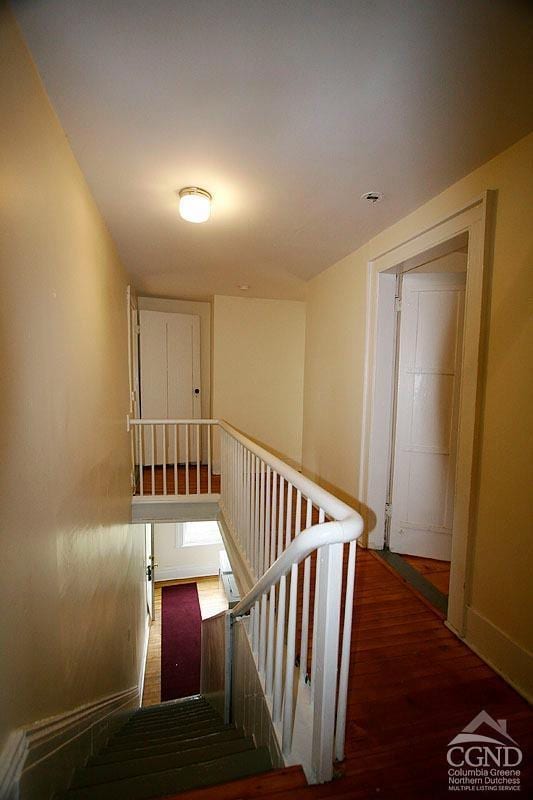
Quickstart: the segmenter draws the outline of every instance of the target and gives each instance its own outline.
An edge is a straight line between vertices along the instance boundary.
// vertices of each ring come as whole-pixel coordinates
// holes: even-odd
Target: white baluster
[[[304,566],[303,587],[302,610],[301,645],[300,646],[300,682],[306,683],[307,669],[309,622],[310,588],[311,566],[311,557],[309,556],[305,559]],[[312,526],[312,502],[308,498],[306,512],[306,521],[305,525],[306,529]]]
[[[286,591],[286,576],[281,576],[278,587],[277,620],[277,626],[275,648],[274,694],[273,697],[273,722],[279,722],[281,718],[282,698],[282,684],[284,641],[285,617]]]
[[[259,647],[260,625],[260,603],[258,599],[254,606],[253,630],[252,643],[252,647],[257,663],[259,654]]]
[[[185,423],[185,494],[189,496],[189,425]]]
[[[286,521],[286,528],[285,547],[287,548],[291,542],[292,536],[292,511],[293,493],[294,489],[293,485],[289,482],[287,482],[287,498]]]
[[[259,536],[260,492],[260,482],[259,459],[256,455],[254,462],[255,484],[255,503],[254,514],[253,537],[253,543],[254,561],[253,563],[254,573],[257,579],[259,576]]]
[[[276,471],[273,471],[272,476],[272,502],[271,523],[269,564],[271,565],[274,561],[276,556],[276,529],[277,499],[278,475]]]
[[[155,426],[152,424],[150,425],[151,435],[151,471],[152,491],[152,495],[155,495],[155,435],[154,430]]]
[[[200,426],[198,423],[196,426],[196,452],[197,474],[197,484],[196,493],[199,494],[201,493],[201,468],[200,445]]]
[[[312,687],[314,710],[312,757],[312,767],[319,783],[331,780],[333,769],[335,714],[335,704],[337,688],[337,676],[340,618],[340,597],[342,577],[343,544],[332,544],[320,548],[318,557],[320,562],[319,569],[320,578],[318,588],[319,601],[314,626],[316,633],[316,648],[313,654],[315,661],[315,674]]]
[[[246,472],[245,477],[245,508],[244,519],[246,544],[245,549],[246,557],[249,564],[251,564],[251,547],[250,524],[251,494],[251,468],[250,464],[251,460],[251,455],[250,451],[246,449],[245,454],[245,468]]]
[[[211,432],[211,425],[207,425],[207,458],[208,480],[208,494],[212,494],[212,455]]]
[[[301,506],[302,502],[301,491],[297,489],[296,502],[295,525],[295,536],[299,535],[301,531]]]
[[[144,494],[144,476],[143,453],[143,428],[142,424],[139,424],[137,429],[138,431],[138,448],[139,470],[139,489],[141,498]]]
[[[315,661],[316,643],[316,634],[317,628],[316,623],[318,611],[319,593],[318,589],[320,578],[320,559],[321,549],[319,548],[316,554],[316,566],[315,585],[314,606],[313,621],[312,642],[311,665],[311,685],[313,686],[315,681],[316,659]],[[325,520],[325,512],[320,507],[318,522],[321,523]]]
[[[174,423],[173,428],[173,435],[174,457],[174,494],[177,495],[178,493],[178,429],[178,425]]]
[[[264,573],[264,551],[265,521],[265,465],[262,460],[260,463],[260,492],[259,515],[259,528],[258,551],[258,578]]]
[[[273,688],[274,666],[275,623],[275,603],[276,593],[275,586],[272,586],[270,590],[268,613],[268,631],[267,644],[266,667],[265,688],[266,696],[270,699],[272,696]]]
[[[353,601],[355,581],[356,551],[357,546],[354,540],[349,545],[348,564],[345,597],[345,605],[339,678],[339,687],[337,705],[337,717],[335,737],[335,758],[341,762],[344,758],[344,749],[346,721],[350,652],[353,606]]]
[[[284,488],[285,482],[284,478],[280,474],[279,500],[278,513],[278,530],[277,534],[278,538],[278,542],[277,557],[279,558],[283,550],[283,531],[284,529],[283,525],[284,521]]]
[[[270,558],[271,522],[271,467],[267,465],[266,470],[266,489],[265,512],[264,535],[264,549],[263,572],[267,570],[270,565]]]
[[[266,665],[267,627],[267,596],[266,593],[261,596],[260,615],[259,651],[258,666],[261,676],[265,674]]]
[[[162,457],[163,463],[163,495],[167,495],[167,460],[166,435],[166,426],[164,423],[162,426],[162,449],[163,453]]]
[[[294,564],[291,569],[290,584],[289,609],[287,636],[286,669],[285,674],[285,699],[283,713],[283,725],[282,746],[283,754],[288,755],[291,749],[292,743],[293,709],[294,690],[293,686],[294,680],[296,627],[297,599],[298,571],[298,565]]]

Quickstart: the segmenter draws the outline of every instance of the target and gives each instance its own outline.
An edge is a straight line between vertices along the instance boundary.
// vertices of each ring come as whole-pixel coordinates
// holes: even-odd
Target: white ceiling
[[[214,293],[239,294],[237,284],[250,283],[250,296],[299,298],[305,295],[305,281],[527,133],[533,126],[532,3],[510,0],[14,0],[15,12],[54,106],[125,263],[140,292],[161,296],[204,297]],[[175,190],[191,184],[207,188],[214,196],[212,220],[202,226],[179,220]],[[382,190],[386,200],[372,207],[358,198],[366,190]]]

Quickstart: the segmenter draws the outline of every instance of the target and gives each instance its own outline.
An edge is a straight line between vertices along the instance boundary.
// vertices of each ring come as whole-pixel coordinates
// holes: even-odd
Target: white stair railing
[[[218,420],[200,419],[128,419],[128,429],[131,438],[132,480],[135,500],[142,502],[165,499],[172,501],[188,499],[204,500],[214,494],[218,496],[218,492],[213,492],[213,485],[217,479],[213,474],[213,428],[218,425]]]
[[[345,734],[356,550],[356,540],[363,531],[363,520],[357,512],[225,423],[221,421],[221,507],[227,526],[257,582],[253,588],[229,614],[232,621],[250,612],[249,633],[254,658],[274,724],[279,733],[283,755],[289,764],[295,749],[301,757],[303,750],[310,779],[320,782],[332,779],[333,759],[343,760]],[[295,703],[308,703],[306,718],[312,720],[312,732],[304,730],[305,741],[293,742],[298,713]],[[294,679],[298,667],[300,687]]]
[[[310,781],[323,782],[332,779],[333,759],[343,760],[344,752],[356,555],[356,541],[363,531],[363,520],[356,511],[221,420],[182,420],[128,419],[128,428],[131,436],[135,502],[218,502],[233,544],[256,584],[228,615],[229,627],[249,614],[247,630],[257,672],[285,763],[302,763]],[[219,444],[220,476],[213,473],[215,431]],[[231,700],[231,686],[226,685],[226,710]],[[231,656],[226,669],[231,673]]]

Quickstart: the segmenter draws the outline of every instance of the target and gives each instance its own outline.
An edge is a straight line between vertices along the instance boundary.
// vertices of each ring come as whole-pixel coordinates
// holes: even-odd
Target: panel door
[[[194,419],[200,416],[201,401],[200,394],[200,325],[198,316],[141,310],[139,314],[140,324],[141,404],[141,415],[143,419]],[[143,445],[143,464],[152,464],[152,455],[155,464],[173,464],[175,457],[179,464],[184,462],[187,449],[184,429],[180,428],[175,452],[173,431],[169,431],[164,443],[162,430],[156,428],[153,433],[150,429],[145,431]],[[195,450],[194,427],[189,431],[189,450],[191,455]]]
[[[397,387],[396,422],[392,485],[389,547],[392,551],[450,561],[453,522],[458,406],[459,397],[465,282],[465,275],[447,273],[419,274],[403,276]]]

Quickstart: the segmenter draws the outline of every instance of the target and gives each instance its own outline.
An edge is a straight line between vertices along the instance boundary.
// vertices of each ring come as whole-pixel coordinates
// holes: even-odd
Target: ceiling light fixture
[[[239,284],[238,287],[241,291],[246,291],[250,289],[250,286],[247,284]]]
[[[179,212],[181,217],[185,220],[194,223],[201,223],[205,222],[210,218],[212,197],[210,193],[203,189],[196,187],[185,187],[178,192],[179,200]]]

